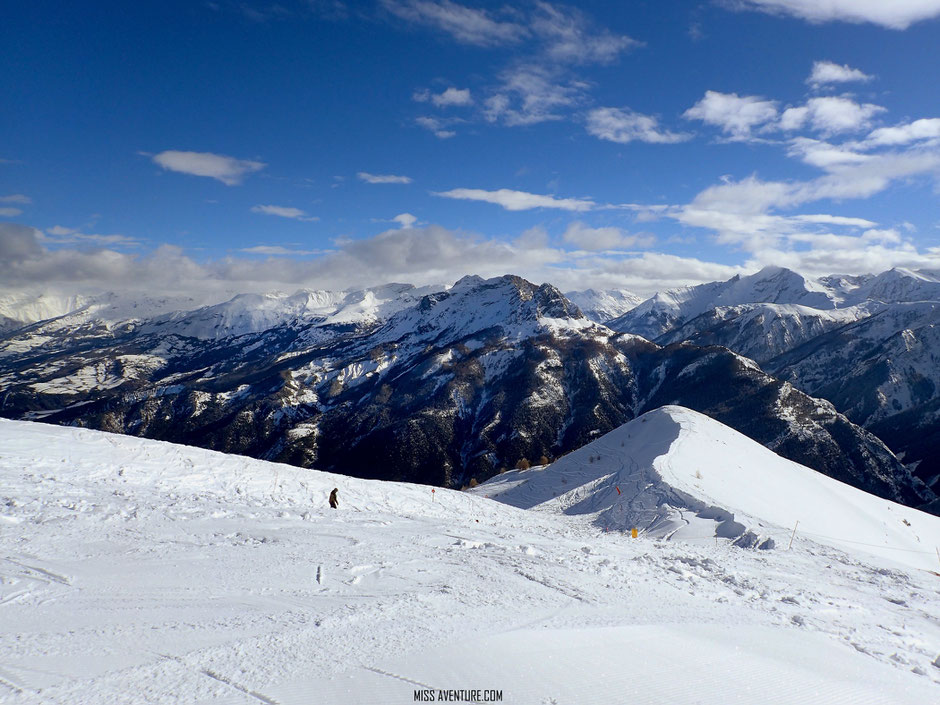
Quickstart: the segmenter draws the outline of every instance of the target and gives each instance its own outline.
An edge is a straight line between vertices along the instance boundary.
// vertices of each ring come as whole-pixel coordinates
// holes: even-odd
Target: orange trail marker
[[[638,537],[638,532],[637,528],[634,527],[631,532],[631,535],[634,539]]]
[[[618,496],[622,494],[620,489],[619,486],[615,486],[615,488],[618,494]]]

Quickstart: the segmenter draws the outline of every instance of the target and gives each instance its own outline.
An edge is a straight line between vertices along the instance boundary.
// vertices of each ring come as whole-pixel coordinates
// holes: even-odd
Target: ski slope
[[[678,406],[665,406],[639,417],[544,468],[504,473],[473,491],[518,507],[589,516],[600,528],[622,530],[637,527],[650,537],[709,540],[717,537],[735,540],[741,545],[787,546],[792,529],[821,543],[865,553],[908,568],[940,569],[940,518],[867,493],[781,457],[738,432],[698,412]]]
[[[798,533],[791,550],[746,550],[731,546],[731,539],[668,541],[646,532],[637,539],[597,523],[597,513],[571,513],[543,501],[534,512],[487,498],[496,487],[512,492],[505,475],[472,493],[355,479],[174,445],[80,429],[0,419],[0,703],[281,703],[413,703],[415,690],[498,691],[506,703],[907,703],[935,702],[940,694],[940,578],[929,570],[887,565],[881,556],[827,546]],[[691,453],[697,436],[715,433],[709,424],[684,428]],[[635,422],[645,426],[683,415],[673,410]],[[706,488],[712,501],[727,500],[717,479]],[[340,510],[328,509],[327,496],[339,487]]]

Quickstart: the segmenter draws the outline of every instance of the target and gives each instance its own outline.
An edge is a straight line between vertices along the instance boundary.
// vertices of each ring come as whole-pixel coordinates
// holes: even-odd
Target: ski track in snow
[[[940,577],[928,571],[887,566],[875,558],[797,538],[791,551],[735,549],[727,540],[689,543],[604,531],[581,515],[518,509],[478,495],[404,484],[365,481],[196,449],[78,429],[0,420],[0,703],[278,703],[412,703],[415,688],[501,688],[506,703],[923,703],[940,700]],[[340,510],[328,509],[327,495],[338,486]]]

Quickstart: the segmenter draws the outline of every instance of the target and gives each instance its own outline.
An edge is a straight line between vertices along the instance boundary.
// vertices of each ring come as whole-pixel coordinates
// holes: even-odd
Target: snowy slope
[[[657,341],[661,344],[687,342],[697,345],[721,345],[762,364],[828,332],[870,316],[872,312],[881,308],[880,304],[866,302],[858,305],[839,309],[819,309],[793,304],[754,303],[715,307],[661,336]]]
[[[798,534],[792,550],[751,551],[733,548],[728,541],[666,541],[597,530],[588,517],[514,508],[482,496],[420,486],[359,480],[180,446],[80,429],[0,419],[0,703],[98,703],[337,704],[414,702],[415,689],[497,689],[513,705],[561,703],[782,703],[833,702],[910,704],[932,702],[940,691],[940,596],[936,574],[875,565],[852,547],[839,551]],[[329,510],[325,497],[338,486],[340,510]],[[713,433],[711,428],[689,427],[689,434]]]
[[[182,309],[189,309],[198,305],[197,300],[189,296],[177,295],[154,296],[117,294],[111,291],[94,295],[66,295],[44,294],[38,295],[10,293],[0,295],[0,318],[15,322],[22,326],[45,322],[44,331],[51,332],[92,323],[109,326],[133,320],[144,320]]]
[[[587,318],[596,322],[604,324],[636,307],[644,299],[624,289],[612,289],[604,290],[586,289],[588,290],[571,291],[565,292],[565,296],[580,309]]]
[[[78,295],[33,294],[18,293],[2,293],[0,297],[0,321],[7,321],[0,329],[11,328],[65,315],[86,306],[91,300],[89,297]]]
[[[544,468],[505,473],[474,489],[513,506],[589,516],[604,529],[625,530],[636,526],[650,537],[712,539],[716,536],[735,540],[739,545],[784,546],[797,521],[800,534],[839,548],[850,547],[908,567],[935,570],[939,561],[933,550],[940,544],[940,518],[871,495],[781,457],[730,428],[697,412],[674,405],[651,411]]]
[[[607,324],[614,330],[633,333],[654,339],[691,319],[719,306],[734,306],[750,303],[795,304],[820,309],[834,309],[841,299],[837,290],[785,268],[768,266],[754,274],[743,277],[736,276],[726,282],[713,282],[691,287],[683,287],[659,293]]]
[[[814,279],[785,268],[769,266],[752,275],[660,292],[619,317],[606,323],[614,330],[633,333],[654,339],[705,313],[721,307],[736,307],[746,304],[792,304],[821,311],[828,311],[873,303],[892,303],[940,300],[940,280],[935,273],[895,268],[876,275],[848,276],[836,275]],[[789,315],[789,311],[781,308],[780,315]]]
[[[144,332],[169,333],[209,340],[238,336],[264,331],[281,325],[300,324],[315,322],[323,325],[369,323],[383,320],[401,309],[412,306],[426,294],[443,289],[433,286],[418,288],[408,284],[390,284],[370,289],[346,291],[301,290],[291,295],[279,292],[260,294],[241,294],[225,302],[191,311],[180,311],[157,319],[143,328]]]

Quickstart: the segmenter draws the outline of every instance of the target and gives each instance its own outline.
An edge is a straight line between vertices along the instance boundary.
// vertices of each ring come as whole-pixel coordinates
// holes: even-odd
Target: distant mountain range
[[[877,434],[934,491],[940,493],[940,328],[940,273],[895,269],[871,276],[831,276],[813,280],[786,269],[768,267],[754,275],[661,293],[606,324],[615,330],[641,334],[665,345],[686,342],[696,345],[722,345],[754,360],[767,372],[812,395],[827,399],[851,420]]]
[[[184,443],[364,477],[410,480],[455,487],[519,464],[555,458],[645,412],[667,404],[679,404],[707,414],[787,457],[867,491],[913,506],[929,505],[939,488],[931,463],[940,440],[928,432],[906,435],[913,415],[925,430],[937,427],[936,346],[930,300],[939,301],[940,280],[928,274],[896,270],[874,277],[807,279],[784,269],[768,269],[748,277],[663,293],[641,303],[624,290],[562,293],[550,284],[538,286],[517,277],[465,277],[450,288],[393,285],[357,291],[237,296],[221,304],[187,309],[186,300],[157,298],[135,301],[113,295],[37,300],[9,295],[0,301],[7,328],[0,336],[0,416],[83,426]],[[903,454],[904,466],[882,441]]]

